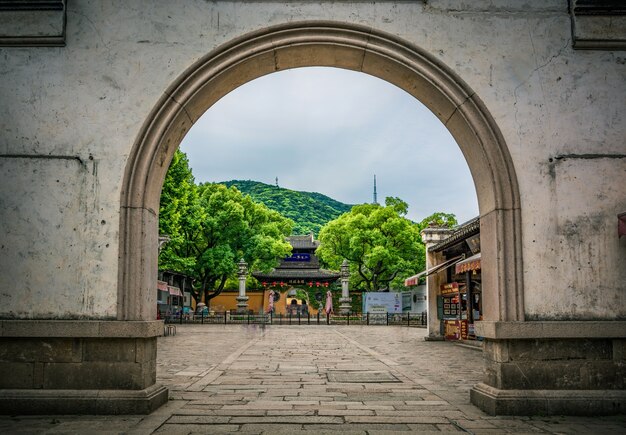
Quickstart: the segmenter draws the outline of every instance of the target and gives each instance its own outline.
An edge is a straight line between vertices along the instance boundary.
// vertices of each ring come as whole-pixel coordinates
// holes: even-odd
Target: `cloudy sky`
[[[210,108],[193,127],[182,142],[181,149],[188,154],[196,181],[256,180],[273,185],[277,176],[279,186],[295,190],[318,192],[349,204],[372,202],[374,173],[377,179],[378,201],[383,204],[386,196],[400,197],[409,204],[409,218],[418,221],[436,211],[455,213],[460,223],[478,215],[475,188],[466,163],[455,141],[437,118],[417,100],[393,85],[366,74],[331,68],[303,68],[274,73],[245,84],[227,95]]]

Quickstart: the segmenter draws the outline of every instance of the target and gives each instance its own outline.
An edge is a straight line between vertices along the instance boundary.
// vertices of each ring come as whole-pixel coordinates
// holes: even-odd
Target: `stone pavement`
[[[239,432],[250,434],[301,433],[319,434],[337,432],[345,434],[444,433],[501,434],[507,433],[528,434],[626,434],[626,416],[602,417],[491,417],[469,404],[469,388],[480,380],[482,369],[482,352],[443,342],[424,342],[425,329],[377,326],[339,326],[177,325],[177,336],[159,337],[157,381],[170,387],[170,402],[149,416],[24,416],[0,417],[0,433],[68,434],[73,433],[184,434],[205,434]]]

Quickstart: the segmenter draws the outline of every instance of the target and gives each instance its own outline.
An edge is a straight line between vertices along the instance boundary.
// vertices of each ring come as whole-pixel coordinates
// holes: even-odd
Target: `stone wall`
[[[159,196],[164,169],[187,129],[221,94],[261,74],[288,67],[326,65],[349,68],[382,77],[420,98],[456,136],[475,180],[480,212],[483,253],[484,301],[487,321],[518,320],[552,332],[537,337],[529,330],[511,338],[485,328],[491,377],[473,392],[473,401],[494,412],[521,412],[540,403],[553,403],[547,413],[574,409],[595,396],[605,413],[625,406],[624,394],[614,400],[599,380],[623,378],[623,343],[626,314],[626,238],[617,239],[617,214],[625,211],[626,138],[626,53],[620,35],[576,9],[574,18],[589,27],[573,33],[568,1],[519,2],[514,0],[357,1],[214,1],[159,2],[79,0],[53,3],[62,7],[56,13],[0,12],[0,91],[0,299],[0,318],[3,344],[16,349],[15,339],[25,346],[18,362],[5,355],[2,363],[19,375],[14,381],[3,376],[5,388],[0,390],[1,404],[30,403],[31,408],[63,412],[63,392],[80,386],[83,408],[98,411],[97,398],[109,394],[105,408],[121,400],[138,400],[140,413],[150,409],[165,396],[156,386],[133,390],[154,381],[153,373],[130,361],[133,346],[152,340],[159,332],[122,334],[119,320],[151,320],[156,308],[157,205],[149,203]],[[305,28],[330,22],[337,28],[332,49],[321,54],[303,45],[269,50],[241,67],[194,99],[192,84],[210,73],[214,53],[236,66],[238,59],[228,58],[228,48],[253,39],[272,28],[277,42],[287,25]],[[586,392],[571,400],[554,389],[551,396],[520,388],[546,386],[560,388],[566,380],[549,375],[562,363]],[[52,336],[43,329],[14,331],[23,319],[49,319]],[[522,382],[511,356],[521,358],[541,383]],[[162,135],[156,153],[141,154],[146,135]],[[115,334],[85,335],[80,330],[94,326],[117,329]],[[557,358],[532,360],[529,345]],[[97,367],[109,367],[94,381],[82,375]],[[164,110],[175,112],[176,122],[152,125],[155,119],[169,119]],[[341,46],[341,37],[350,34],[362,45]],[[421,53],[429,68],[417,71],[414,57]],[[602,319],[600,332],[590,333],[587,325]],[[75,378],[65,375],[70,364],[80,364]],[[108,381],[119,385],[115,393],[103,393]],[[67,319],[75,319],[74,332],[64,333]],[[326,29],[308,34],[323,42]],[[573,329],[576,336],[564,335],[558,328]],[[62,353],[67,362],[46,360]],[[58,350],[38,355],[44,345]],[[134,178],[136,174],[151,171],[152,177]],[[10,24],[25,19],[26,28]],[[577,347],[570,356],[566,343]],[[181,89],[189,94],[166,94]],[[498,146],[485,145],[486,137]]]
[[[148,413],[167,401],[168,393],[164,387],[156,385],[157,336],[162,333],[162,322],[58,321],[0,321],[0,414],[94,413],[123,414]]]
[[[301,20],[329,20],[364,24],[397,36],[430,52],[467,82],[485,104],[501,129],[513,159],[521,192],[525,312],[529,319],[609,319],[626,317],[626,307],[621,298],[626,280],[626,243],[615,236],[616,214],[626,209],[623,185],[626,128],[622,120],[626,82],[624,51],[574,51],[567,2],[559,0],[527,4],[510,1],[471,3],[451,0],[423,2],[214,2],[194,1],[179,3],[164,2],[147,9],[139,2],[72,1],[67,4],[64,47],[0,47],[3,62],[0,90],[0,145],[1,201],[0,268],[13,272],[0,275],[0,315],[5,318],[116,318],[120,192],[127,157],[140,129],[166,88],[197,60],[227,41],[267,26]]]

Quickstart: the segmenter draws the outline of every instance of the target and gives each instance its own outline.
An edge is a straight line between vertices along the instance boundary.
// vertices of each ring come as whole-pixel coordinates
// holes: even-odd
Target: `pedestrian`
[[[325,307],[325,311],[328,317],[333,311],[333,308],[332,293],[329,289],[327,292],[326,304]]]
[[[272,290],[269,291],[268,302],[268,307],[267,312],[268,314],[272,314],[274,311],[274,302],[275,292]]]

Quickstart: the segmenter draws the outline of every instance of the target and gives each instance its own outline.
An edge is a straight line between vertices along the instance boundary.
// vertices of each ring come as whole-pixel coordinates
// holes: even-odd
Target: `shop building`
[[[168,316],[177,314],[181,309],[187,312],[193,312],[195,305],[194,301],[191,295],[193,290],[192,286],[193,278],[183,274],[171,271],[160,271],[158,275],[157,286],[157,308],[158,314],[161,318]]]
[[[481,320],[483,316],[480,241],[480,221],[478,217],[451,229],[435,227],[428,227],[422,231],[422,238],[426,246],[426,270],[405,280],[405,286],[409,287],[418,285],[421,279],[426,281],[426,295],[428,311],[428,340],[473,340],[478,338],[475,332],[475,322]]]

